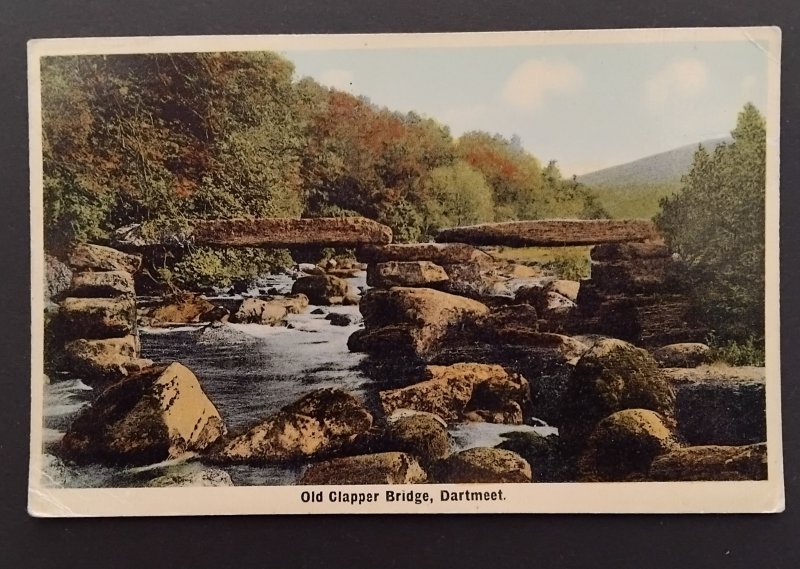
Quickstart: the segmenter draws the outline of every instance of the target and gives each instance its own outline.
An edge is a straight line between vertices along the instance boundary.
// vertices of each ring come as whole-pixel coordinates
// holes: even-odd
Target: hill
[[[681,177],[690,169],[698,144],[691,144],[668,151],[649,156],[627,163],[607,168],[576,177],[578,181],[594,189],[598,195],[601,205],[614,217],[652,217],[658,210],[660,199],[679,190]],[[728,137],[703,141],[699,143],[711,152],[721,143],[729,141]]]

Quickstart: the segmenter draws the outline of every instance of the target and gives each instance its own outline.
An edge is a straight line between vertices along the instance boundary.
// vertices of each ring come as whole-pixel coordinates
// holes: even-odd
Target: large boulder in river
[[[193,472],[166,474],[150,480],[147,484],[148,487],[229,487],[234,486],[230,476],[227,472],[216,469],[206,469]]]
[[[653,351],[653,356],[660,366],[666,368],[693,368],[708,362],[712,351],[708,345],[701,343],[677,343],[664,346]]]
[[[210,315],[215,308],[214,304],[198,295],[191,293],[185,293],[165,298],[161,304],[147,311],[143,311],[144,320],[153,326],[161,326],[173,324],[183,324],[200,322],[200,315]]]
[[[378,394],[384,411],[388,415],[399,409],[408,409],[432,413],[446,420],[462,420],[466,419],[490,422],[522,423],[522,411],[528,409],[530,402],[530,392],[528,382],[519,374],[509,374],[502,366],[470,363],[460,363],[449,366],[428,366],[425,371],[425,380],[403,388],[383,391]],[[509,407],[514,410],[508,415]]]
[[[120,271],[134,273],[140,268],[143,256],[136,254],[128,254],[109,247],[91,244],[79,244],[71,253],[69,259],[70,266],[79,271]]]
[[[766,375],[764,367],[735,367],[722,364],[713,364],[690,369],[680,368],[668,368],[661,370],[672,385],[676,395],[676,417],[679,434],[689,445],[744,445],[766,441]]]
[[[296,294],[294,295],[277,297],[269,297],[261,299],[271,303],[283,306],[286,310],[288,314],[302,314],[309,305],[309,298],[304,294]]]
[[[363,485],[386,484],[415,484],[427,482],[427,475],[415,458],[405,453],[399,452],[385,452],[381,453],[340,458],[310,465],[301,476],[299,484],[304,485]]]
[[[372,287],[383,288],[389,288],[394,286],[413,287],[427,287],[441,283],[450,279],[442,266],[426,261],[390,261],[369,265],[367,272],[367,284]]]
[[[108,271],[106,272],[86,272],[74,273],[72,277],[70,295],[74,297],[97,298],[111,298],[121,296],[134,296],[134,280],[130,273],[123,271]]]
[[[309,275],[297,279],[293,284],[291,292],[293,295],[302,294],[306,296],[311,304],[320,305],[340,304],[342,300],[350,291],[350,286],[348,282],[338,277],[327,275]]]
[[[646,351],[620,340],[606,339],[598,342],[581,356],[569,378],[563,411],[559,426],[563,437],[573,444],[580,444],[600,420],[623,409],[644,409],[654,411],[662,415],[667,423],[674,424],[675,408],[675,395],[670,383],[652,358]]]
[[[450,453],[450,444],[445,422],[437,416],[429,413],[415,412],[399,416],[390,421],[387,431],[388,443],[391,448],[409,453],[419,458],[423,464],[430,464],[439,459],[445,458]]]
[[[530,465],[520,456],[512,451],[495,448],[477,447],[458,452],[438,464],[437,482],[447,483],[523,483],[532,481],[532,473]]]
[[[448,333],[459,329],[469,320],[488,313],[489,309],[482,303],[469,299],[426,288],[395,287],[389,290],[370,290],[361,298],[360,309],[364,317],[365,332],[359,336],[357,345],[350,343],[351,348],[358,348],[362,351],[380,353],[405,352],[424,359],[434,353],[441,345]]]
[[[367,433],[372,425],[372,416],[356,398],[338,389],[326,388],[311,393],[281,410],[232,440],[223,448],[218,457],[221,461],[256,463],[292,461],[318,456],[325,456],[343,449],[355,442],[358,437]]]
[[[581,460],[581,468],[585,477],[607,481],[619,481],[629,479],[633,476],[644,476],[648,471],[655,457],[677,448],[677,444],[674,434],[658,413],[644,409],[626,409],[617,412],[599,422],[589,439],[586,450]]]
[[[75,419],[61,441],[61,449],[64,455],[78,462],[93,462],[124,465],[150,464],[181,456],[188,452],[202,451],[226,432],[222,417],[203,391],[198,379],[189,369],[178,363],[150,367],[110,386],[84,411]]]
[[[64,348],[64,356],[65,366],[73,373],[88,383],[101,382],[113,382],[121,379],[152,365],[153,361],[139,358],[138,342],[135,336],[130,335],[122,338],[115,338],[91,340],[87,339],[78,339],[67,343]]]
[[[649,474],[651,479],[661,481],[726,481],[749,480],[765,480],[768,476],[767,445],[762,443],[742,446],[697,446],[680,448],[658,457],[651,464]]]
[[[68,297],[61,303],[59,311],[59,325],[65,337],[75,338],[98,339],[127,336],[134,330],[136,319],[136,306],[133,298],[123,297],[111,299],[95,298],[80,298]]]
[[[285,306],[281,304],[254,298],[247,298],[242,303],[236,313],[231,316],[230,320],[235,323],[271,325],[272,326],[284,324],[287,314],[287,310]]]

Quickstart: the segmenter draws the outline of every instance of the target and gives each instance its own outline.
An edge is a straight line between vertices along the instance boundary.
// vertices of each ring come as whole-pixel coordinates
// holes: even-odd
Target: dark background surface
[[[797,71],[800,52],[800,13],[795,0],[660,1],[616,2],[557,0],[399,2],[383,0],[352,0],[340,3],[304,0],[150,1],[137,2],[68,0],[17,2],[0,1],[0,263],[4,290],[0,298],[0,314],[4,318],[0,379],[4,387],[0,401],[0,564],[5,567],[175,567],[446,567],[677,567],[800,568],[800,485],[798,479],[800,416],[799,363],[794,334],[799,322],[794,286],[798,279],[798,160],[800,156]],[[781,172],[782,391],[787,512],[778,515],[604,516],[289,516],[44,520],[29,518],[26,513],[29,407],[29,259],[26,40],[43,37],[289,33],[420,32],[657,27],[735,26],[776,24],[783,29]]]

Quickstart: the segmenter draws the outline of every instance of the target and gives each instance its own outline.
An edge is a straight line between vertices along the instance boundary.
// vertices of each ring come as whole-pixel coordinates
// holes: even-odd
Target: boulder
[[[580,282],[576,281],[557,279],[547,284],[543,289],[545,293],[554,293],[566,298],[574,303],[577,302],[578,295],[580,287]]]
[[[767,444],[754,444],[742,446],[697,446],[680,448],[658,457],[651,464],[649,474],[651,479],[661,481],[726,481],[749,480],[766,480],[768,476]]]
[[[690,445],[744,445],[766,441],[767,432],[766,423],[765,369],[761,367],[735,367],[722,364],[715,364],[691,369],[667,368],[663,371],[676,393],[676,419],[680,436]]]
[[[324,276],[326,273],[325,269],[312,263],[300,263],[297,268],[303,273],[307,275],[311,275]]]
[[[550,291],[544,291],[539,299],[537,306],[539,312],[543,318],[549,318],[569,315],[577,308],[576,303],[558,293]]]
[[[160,476],[151,480],[147,484],[148,487],[229,487],[234,486],[230,476],[227,472],[217,469],[208,469],[185,474],[172,474]]]
[[[450,451],[449,437],[443,419],[428,413],[414,413],[409,415],[402,416],[389,423],[387,436],[390,448],[409,453],[420,459],[423,464],[431,464],[435,461],[446,457]]]
[[[271,296],[260,299],[279,306],[283,306],[288,314],[302,314],[309,305],[309,298],[303,294],[297,294],[289,296]]]
[[[391,261],[369,265],[367,272],[367,284],[372,287],[383,288],[390,288],[394,286],[409,287],[425,287],[438,284],[448,280],[448,275],[442,267],[428,261]]]
[[[661,367],[670,368],[694,368],[709,361],[711,349],[706,344],[700,343],[678,343],[665,346],[653,351],[653,357]]]
[[[309,275],[298,279],[294,282],[291,292],[294,295],[302,294],[306,296],[311,304],[318,305],[328,305],[336,303],[341,303],[341,299],[350,293],[350,285],[344,280],[335,276],[323,275]],[[336,298],[339,298],[338,302],[334,302]]]
[[[199,315],[197,319],[201,322],[227,322],[230,318],[230,311],[222,305],[216,305],[211,309]]]
[[[327,320],[334,326],[349,326],[358,324],[361,319],[357,316],[352,314],[340,313],[330,313],[324,318]]]
[[[279,303],[253,298],[247,298],[242,303],[236,313],[232,315],[231,321],[235,323],[250,324],[258,324],[274,326],[284,324],[287,314],[287,310],[285,306]]]
[[[532,481],[537,482],[562,482],[570,480],[565,459],[561,453],[558,436],[554,435],[544,436],[534,432],[526,431],[511,431],[500,435],[504,440],[494,448],[512,451],[519,455],[530,464],[532,471]]]
[[[65,365],[73,373],[90,384],[98,382],[114,382],[152,365],[153,361],[139,358],[139,348],[136,336],[130,335],[125,337],[94,340],[84,339],[75,340],[67,343],[64,348]]]
[[[71,338],[101,339],[127,336],[134,330],[136,321],[136,306],[134,300],[128,297],[123,297],[112,299],[67,297],[62,303],[59,310],[59,325],[66,337]]]
[[[474,411],[499,412],[507,411],[511,404],[516,404],[520,410],[528,408],[530,403],[530,393],[528,382],[521,376],[509,373],[499,365],[492,365],[468,363],[459,363],[449,366],[428,366],[425,371],[425,380],[400,389],[381,391],[379,396],[384,412],[388,415],[399,409],[409,409],[432,413],[446,420],[461,420],[467,418],[467,413]],[[514,422],[521,422],[521,416],[513,415]],[[494,416],[486,412],[486,418]],[[484,417],[479,413],[473,417]]]
[[[532,481],[531,465],[515,452],[496,448],[476,447],[456,453],[439,463],[437,477],[439,482],[444,483],[523,483]]]
[[[91,244],[80,244],[74,248],[69,257],[69,265],[78,271],[120,271],[130,273],[135,273],[141,267],[142,255],[125,253],[109,247]]]
[[[540,305],[540,299],[544,292],[547,283],[534,283],[536,284],[523,285],[518,288],[515,293],[515,302],[520,305],[527,304],[535,307]]]
[[[644,409],[625,409],[609,416],[598,423],[588,441],[587,447],[581,460],[581,469],[586,477],[590,479],[596,478],[606,481],[619,481],[645,475],[655,457],[678,447],[673,433],[658,413]]]
[[[461,243],[417,243],[413,244],[392,244],[380,246],[367,245],[357,249],[357,260],[370,264],[397,261],[403,262],[418,261],[429,261],[438,265],[471,264],[491,265],[494,259],[488,254],[474,247]]]
[[[72,277],[72,271],[69,266],[57,258],[53,256],[45,254],[44,269],[45,267],[44,276],[45,276],[44,283],[45,299],[52,300],[59,296],[70,288]]]
[[[360,296],[353,293],[349,293],[343,297],[341,304],[344,306],[358,306],[360,303]]]
[[[345,279],[352,278],[356,278],[363,272],[359,269],[351,268],[337,268],[327,270],[327,274],[341,278]]]
[[[432,354],[441,346],[448,333],[456,331],[468,320],[488,313],[488,308],[483,304],[473,300],[425,288],[396,287],[389,290],[370,290],[361,298],[360,309],[364,319],[366,333],[360,337],[360,347],[365,351],[380,353],[387,348],[392,352],[399,351],[409,353],[423,359]],[[386,344],[386,337],[391,338],[392,344]]]
[[[568,444],[580,445],[600,420],[618,411],[629,409],[644,409],[654,411],[662,415],[667,423],[673,425],[675,413],[675,395],[670,383],[652,358],[646,351],[620,340],[606,339],[598,342],[581,356],[568,380],[564,408],[558,425],[562,436]]]
[[[178,363],[155,366],[134,374],[110,386],[74,420],[61,441],[61,449],[64,455],[78,462],[95,462],[124,465],[150,464],[181,456],[188,452],[202,451],[227,432],[222,417],[203,391],[196,377],[189,369]]]
[[[538,332],[538,315],[536,309],[528,304],[516,304],[498,308],[485,315],[481,316],[475,320],[473,336],[475,340],[485,340],[489,338],[495,338],[502,342],[502,338],[509,335],[509,330],[522,330],[530,332]]]
[[[147,311],[142,311],[144,318],[150,325],[155,326],[174,324],[196,323],[201,321],[200,316],[206,314],[215,309],[215,305],[198,295],[190,293],[186,293],[165,298],[163,303]]]
[[[232,440],[223,448],[218,457],[221,461],[259,463],[293,461],[330,454],[346,448],[367,432],[372,427],[372,416],[356,398],[338,389],[326,388],[311,393],[286,407]]]
[[[73,274],[71,284],[70,296],[74,297],[95,298],[112,298],[120,296],[135,296],[134,281],[130,273],[122,271],[108,271],[106,272],[82,272]]]
[[[299,484],[304,485],[363,485],[386,484],[415,484],[427,482],[427,475],[415,458],[406,453],[398,452],[385,452],[381,453],[340,458],[310,465],[301,476]]]

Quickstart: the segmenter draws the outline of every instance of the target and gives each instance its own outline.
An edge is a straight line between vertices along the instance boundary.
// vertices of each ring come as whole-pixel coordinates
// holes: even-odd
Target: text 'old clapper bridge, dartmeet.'
[[[681,264],[664,243],[653,222],[645,219],[537,220],[491,223],[443,229],[435,237],[437,243],[394,244],[391,228],[361,216],[336,218],[199,220],[189,224],[189,231],[171,240],[213,247],[312,248],[334,247],[355,248],[357,259],[368,264],[368,276],[381,275],[397,286],[426,286],[432,288],[443,282],[479,278],[492,258],[478,248],[483,246],[540,247],[591,246],[591,277],[581,282],[577,300],[578,310],[561,324],[562,332],[603,334],[646,346],[703,340],[707,331],[698,321],[680,278]],[[158,244],[144,239],[133,228],[121,230],[114,245],[121,249],[139,249]],[[172,238],[162,238],[159,243],[169,242]],[[451,286],[443,290],[453,291],[459,288]]]

